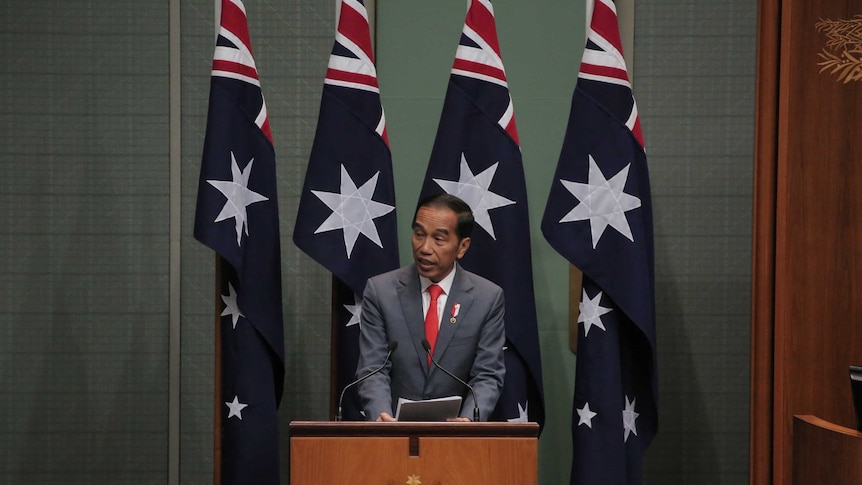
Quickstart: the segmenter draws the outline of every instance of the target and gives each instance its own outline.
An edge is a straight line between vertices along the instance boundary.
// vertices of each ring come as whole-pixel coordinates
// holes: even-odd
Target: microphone
[[[390,341],[387,348],[388,352],[384,361],[381,365],[366,375],[350,383],[344,387],[339,398],[336,419],[336,421],[342,421],[342,403],[346,391],[349,388],[360,383],[375,374],[381,371],[387,364],[392,354],[398,346],[398,341]]]
[[[469,389],[472,395],[474,401],[473,420],[475,422],[479,422],[479,410],[478,403],[474,389],[466,382],[458,377],[439,365],[432,355],[430,344],[427,339],[422,339],[422,347],[424,348],[435,367],[436,367]]]

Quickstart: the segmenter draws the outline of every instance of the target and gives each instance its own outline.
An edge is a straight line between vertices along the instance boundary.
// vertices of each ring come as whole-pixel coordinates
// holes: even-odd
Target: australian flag
[[[279,482],[277,410],[282,395],[284,371],[279,223],[276,190],[275,158],[267,113],[253,56],[244,5],[240,0],[222,0],[221,21],[213,59],[207,127],[199,182],[194,231],[195,238],[214,250],[219,257],[220,316],[222,390],[221,395],[221,482],[227,484],[253,483],[270,484]]]
[[[464,268],[492,280],[503,288],[506,299],[505,317],[506,335],[505,365],[506,371],[504,389],[491,419],[499,421],[532,421],[544,424],[544,399],[531,261],[530,237],[525,179],[513,108],[499,46],[492,4],[486,0],[473,0],[470,4],[452,69],[436,138],[420,198],[437,193],[445,192],[458,196],[471,206],[476,224],[471,237],[471,246],[461,262]]]
[[[393,173],[384,114],[381,103],[371,43],[367,12],[361,0],[342,0],[336,36],[325,78],[317,128],[299,205],[293,240],[299,248],[333,273],[336,279],[334,329],[335,341],[336,399],[356,374],[361,298],[367,278],[399,267]],[[344,397],[343,420],[363,420],[354,385]]]
[[[550,244],[583,273],[578,336],[578,349],[572,423],[573,445],[572,484],[641,484],[643,456],[657,431],[657,392],[653,228],[648,170],[639,118],[624,62],[615,7],[611,0],[596,0],[573,100],[568,126],[542,223],[543,233]]]

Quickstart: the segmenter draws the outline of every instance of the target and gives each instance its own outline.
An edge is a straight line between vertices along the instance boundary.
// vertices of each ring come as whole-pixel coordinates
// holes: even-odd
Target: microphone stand
[[[427,339],[422,339],[422,346],[425,350],[434,366],[436,367],[469,389],[472,395],[474,401],[473,420],[475,422],[479,422],[479,410],[478,403],[475,392],[472,386],[471,386],[463,380],[441,366],[437,363],[432,354],[430,344]]]
[[[384,361],[380,366],[361,378],[350,383],[343,388],[339,399],[336,417],[336,421],[342,421],[342,402],[346,391],[349,388],[360,383],[375,374],[381,371],[387,364],[392,354],[398,346],[398,341],[390,341],[388,345],[388,352]]]

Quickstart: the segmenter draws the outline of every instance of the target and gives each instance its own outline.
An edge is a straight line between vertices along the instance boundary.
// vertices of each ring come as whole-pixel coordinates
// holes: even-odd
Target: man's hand
[[[392,416],[385,412],[384,412],[380,414],[376,420],[378,422],[396,422],[396,419],[392,417]]]
[[[465,417],[457,417],[455,418],[450,418],[446,420],[449,422],[472,422],[472,419]]]

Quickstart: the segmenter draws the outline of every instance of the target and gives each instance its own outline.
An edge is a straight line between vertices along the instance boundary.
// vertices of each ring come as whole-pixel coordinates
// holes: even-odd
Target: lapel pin
[[[455,303],[452,308],[450,323],[454,324],[457,322],[457,318],[456,318],[458,314],[460,309],[460,305],[459,303]]]

